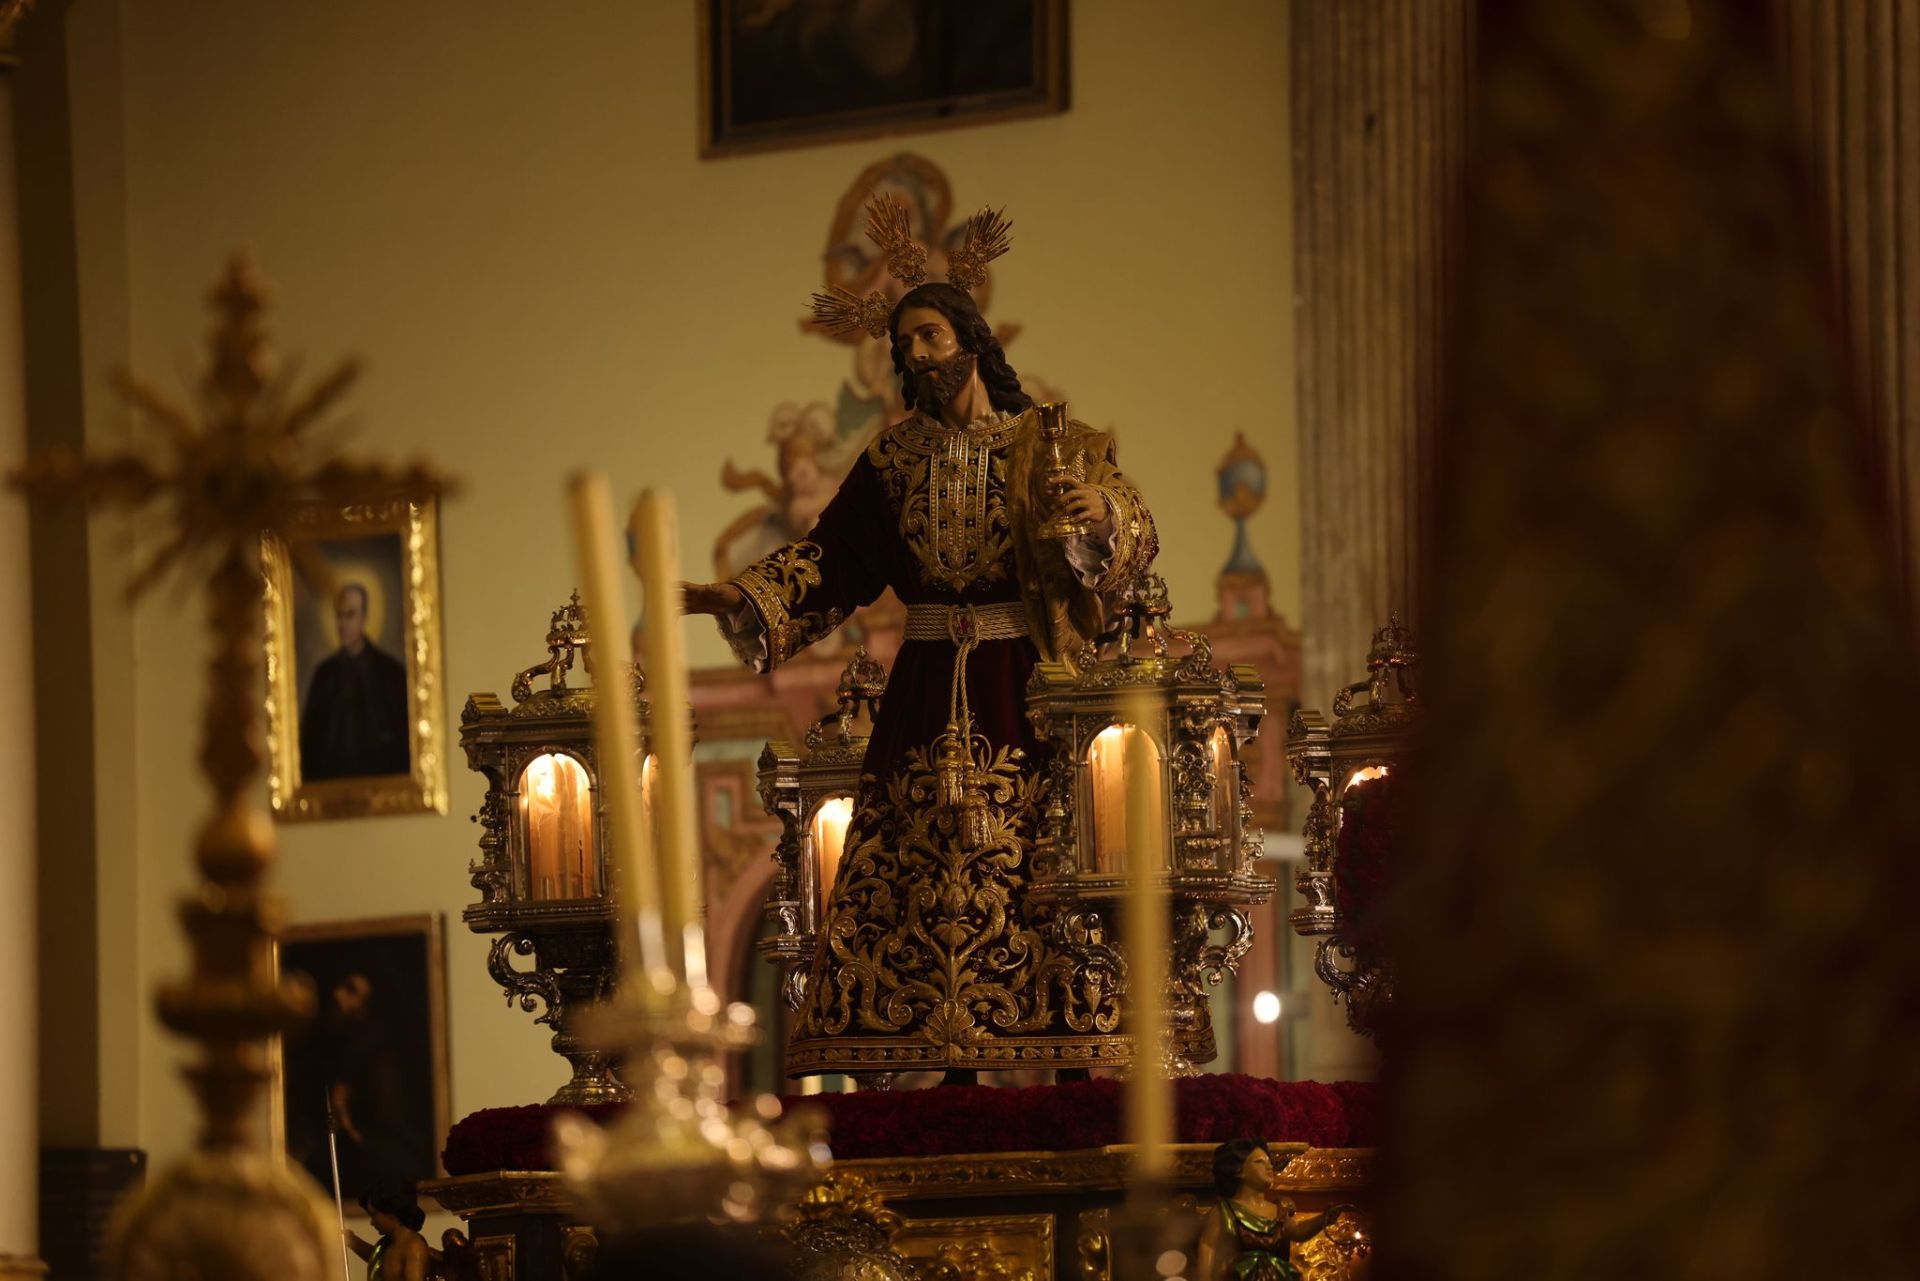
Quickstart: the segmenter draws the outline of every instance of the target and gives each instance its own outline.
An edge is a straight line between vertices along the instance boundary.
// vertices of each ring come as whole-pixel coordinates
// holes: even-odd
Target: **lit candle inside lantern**
[[[1228,871],[1238,866],[1240,855],[1238,846],[1239,798],[1238,778],[1230,735],[1224,727],[1216,726],[1210,737],[1210,762],[1214,776],[1211,823],[1216,833],[1229,841],[1227,847],[1221,851],[1219,866]]]
[[[1174,1124],[1173,1098],[1164,1059],[1166,966],[1170,930],[1164,881],[1165,863],[1164,822],[1156,822],[1155,803],[1158,793],[1158,754],[1149,734],[1141,727],[1126,735],[1126,862],[1130,873],[1126,937],[1129,975],[1127,1013],[1133,1036],[1133,1062],[1126,1095],[1127,1139],[1137,1147],[1135,1171],[1143,1186],[1163,1184],[1171,1171]],[[1128,694],[1124,712],[1134,727],[1153,725],[1160,711],[1150,692],[1142,687]]]
[[[811,841],[817,875],[818,917],[823,922],[842,855],[852,813],[852,799],[847,797],[834,797],[823,801],[816,811],[812,826]]]
[[[610,490],[603,474],[578,474],[571,484],[576,556],[588,615],[595,668],[595,729],[600,785],[606,796],[611,854],[616,866],[619,947],[623,961],[623,983],[637,989],[643,975],[658,985],[658,977],[670,973],[661,915],[661,893],[642,811],[640,785],[635,759],[639,741],[636,715],[625,674],[632,662],[615,556],[609,544],[609,534],[615,528]]]
[[[1147,733],[1133,724],[1115,724],[1097,734],[1089,748],[1093,825],[1093,857],[1090,871],[1119,874],[1129,870],[1129,808],[1142,788],[1148,789],[1146,825],[1150,829],[1160,826],[1162,796],[1158,747]],[[1145,768],[1135,768],[1129,760],[1136,747],[1145,751],[1149,758]]]
[[[585,771],[573,757],[560,753],[547,753],[534,758],[524,769],[520,783],[520,809],[531,884],[539,886],[535,898],[576,898],[592,892],[592,875],[584,852],[594,836],[590,789]]]
[[[659,862],[667,937],[682,939],[679,971],[694,989],[707,986],[704,932],[701,916],[702,868],[693,799],[689,695],[681,623],[677,527],[672,496],[662,491],[645,490],[633,512],[634,564],[641,580],[645,603],[644,657],[651,711],[652,746],[655,763],[653,795],[661,855]]]

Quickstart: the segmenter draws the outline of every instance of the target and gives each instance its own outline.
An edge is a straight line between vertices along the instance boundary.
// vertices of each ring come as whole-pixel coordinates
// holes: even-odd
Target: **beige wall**
[[[622,493],[662,484],[679,493],[689,548],[703,549],[742,503],[715,482],[722,457],[763,463],[766,416],[778,401],[828,399],[848,368],[843,349],[795,334],[835,201],[862,166],[907,147],[946,168],[961,206],[1004,201],[1016,224],[1016,249],[998,270],[995,315],[1025,325],[1013,358],[1071,393],[1079,416],[1118,427],[1123,459],[1161,515],[1165,569],[1181,616],[1208,613],[1231,531],[1212,506],[1212,469],[1238,429],[1266,455],[1273,483],[1252,532],[1283,612],[1298,616],[1283,6],[1270,0],[1084,0],[1074,7],[1073,111],[1061,117],[706,162],[695,156],[695,6],[685,0],[576,0],[568,5],[147,0],[118,7],[122,81],[90,93],[122,99],[125,239],[98,228],[82,255],[124,253],[123,320],[96,313],[87,332],[161,379],[193,367],[206,321],[201,299],[228,251],[248,246],[278,290],[276,334],[315,370],[345,352],[366,356],[369,370],[352,402],[362,444],[387,453],[424,453],[465,481],[442,521],[449,715],[469,690],[500,690],[536,653],[548,612],[572,586],[560,492],[570,468],[604,466]],[[451,815],[283,828],[278,881],[299,920],[438,910],[448,916],[453,1112],[541,1099],[563,1079],[562,1063],[484,974],[484,942],[460,926],[480,781],[455,762]],[[185,885],[189,836],[203,803],[191,752],[202,654],[197,611],[161,592],[132,621],[131,707],[110,710],[138,765],[110,803],[131,822],[137,865],[103,888],[103,969],[150,984],[185,967],[171,903]],[[180,1054],[147,1018],[137,1044],[105,1069],[131,1101],[103,1141],[141,1143],[163,1159],[190,1140],[191,1106],[173,1071]],[[719,662],[722,650],[702,631],[693,658]]]

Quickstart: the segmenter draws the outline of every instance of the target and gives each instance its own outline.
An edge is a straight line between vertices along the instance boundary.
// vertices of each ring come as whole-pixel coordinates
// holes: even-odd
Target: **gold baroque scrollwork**
[[[909,1281],[915,1269],[895,1247],[894,1239],[903,1222],[901,1216],[886,1206],[877,1192],[858,1174],[836,1168],[801,1197],[790,1220],[779,1229],[796,1256],[795,1274],[803,1281]]]
[[[787,1058],[789,1071],[820,1067],[854,1070],[933,1064],[991,1067],[1038,1060],[1104,1063],[1124,1054],[1113,987],[1050,945],[1033,909],[1022,909],[1030,848],[1045,789],[1044,775],[1022,769],[1022,754],[1013,749],[988,750],[978,738],[970,748],[986,804],[985,836],[969,846],[953,808],[938,803],[938,777],[927,750],[916,748],[884,787],[870,786],[855,817],[806,999]]]
[[[822,611],[801,609],[808,594],[822,583],[823,548],[810,540],[801,540],[774,551],[730,580],[747,597],[765,629],[767,670],[774,670],[805,648],[835,630],[846,618],[838,606]]]
[[[516,1266],[516,1241],[512,1235],[476,1236],[473,1241],[473,1248],[482,1281],[518,1281]]]
[[[1077,1219],[1075,1229],[1077,1281],[1113,1281],[1114,1274],[1111,1243],[1114,1212],[1106,1207],[1082,1212]],[[1173,1198],[1164,1207],[1163,1243],[1170,1247],[1184,1248],[1191,1252],[1213,1203],[1211,1196],[1197,1197],[1183,1194]]]
[[[868,447],[868,457],[879,472],[884,487],[898,515],[900,533],[912,551],[926,584],[958,591],[976,584],[1004,581],[1014,540],[1005,497],[1008,448],[1028,416],[1002,414],[984,426],[950,428],[918,415],[884,432]]]
[[[1367,1276],[1372,1247],[1372,1233],[1369,1218],[1364,1213],[1349,1210],[1337,1221],[1321,1232],[1294,1247],[1293,1258],[1301,1272],[1301,1281],[1360,1281]]]
[[[1051,1213],[1016,1215],[910,1219],[894,1233],[894,1241],[901,1254],[915,1262],[922,1281],[1053,1281],[1055,1215]]]
[[[599,1244],[595,1230],[591,1225],[569,1224],[562,1227],[562,1267],[563,1281],[589,1281],[594,1277],[599,1253]]]
[[[507,1170],[424,1181],[418,1189],[446,1210],[470,1219],[480,1215],[510,1211],[527,1212],[571,1209],[572,1202],[558,1173],[553,1171],[515,1171]]]
[[[1157,531],[1149,510],[1138,492],[1129,485],[1103,485],[1094,486],[1107,502],[1113,521],[1110,557],[1099,581],[1094,584],[1096,590],[1108,590],[1136,580],[1148,570],[1158,552]]]
[[[878,1193],[893,1198],[913,1197],[919,1199],[1060,1192],[1110,1191],[1124,1187],[1134,1149],[1127,1144],[1072,1152],[1017,1152],[924,1157],[854,1159],[836,1162],[835,1169],[858,1173]],[[1374,1150],[1313,1148],[1298,1142],[1275,1142],[1267,1146],[1282,1161],[1274,1186],[1287,1194],[1342,1193],[1347,1199],[1369,1185],[1374,1175]],[[1211,1188],[1215,1143],[1175,1144],[1169,1183],[1178,1188]]]

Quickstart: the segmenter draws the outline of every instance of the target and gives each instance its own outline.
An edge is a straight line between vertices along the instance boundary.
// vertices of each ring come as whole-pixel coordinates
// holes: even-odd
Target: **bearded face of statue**
[[[956,396],[976,371],[993,409],[1013,414],[1031,407],[1033,399],[1025,393],[1000,344],[967,291],[945,282],[930,282],[913,288],[896,305],[891,317],[891,351],[894,368],[899,373],[904,407],[938,414],[938,407],[920,400],[922,379],[958,355],[966,357],[966,371],[948,374],[949,382],[931,382],[924,384],[936,393],[949,385]]]
[[[917,406],[930,415],[937,416],[965,390],[973,375],[976,361],[971,352],[959,351],[940,363],[914,375]]]
[[[913,388],[915,407],[936,416],[963,391],[972,377],[976,358],[962,346],[950,320],[936,307],[916,307],[901,313],[895,332],[895,348]]]

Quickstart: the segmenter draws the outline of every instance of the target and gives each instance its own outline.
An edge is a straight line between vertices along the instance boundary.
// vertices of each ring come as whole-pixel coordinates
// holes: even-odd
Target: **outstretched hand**
[[[741,590],[729,583],[700,584],[683,581],[680,585],[682,613],[690,614],[725,615],[736,611],[745,600]]]

